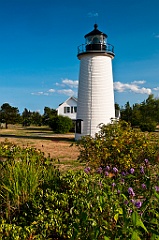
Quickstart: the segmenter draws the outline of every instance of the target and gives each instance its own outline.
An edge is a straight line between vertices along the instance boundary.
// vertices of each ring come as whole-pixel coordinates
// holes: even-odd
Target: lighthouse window
[[[93,40],[93,44],[99,43],[100,42],[98,38],[96,37],[94,37]]]
[[[92,40],[92,37],[87,37],[86,40],[86,44],[91,44]]]

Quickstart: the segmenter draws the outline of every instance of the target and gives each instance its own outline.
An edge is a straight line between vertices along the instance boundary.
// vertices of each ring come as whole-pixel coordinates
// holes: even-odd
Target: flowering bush
[[[110,240],[114,239],[119,240],[127,239],[138,240],[148,239],[155,240],[159,239],[159,207],[158,203],[159,199],[159,169],[158,165],[152,165],[150,159],[145,159],[135,168],[129,167],[121,169],[116,165],[112,165],[101,166],[94,169],[88,165],[83,171],[74,172],[70,171],[61,175],[59,171],[55,167],[51,159],[45,158],[42,153],[33,149],[20,149],[15,146],[14,153],[9,159],[0,162],[1,171],[0,200],[0,209],[1,213],[0,224],[0,239],[8,240],[45,239],[75,239],[87,240],[91,239],[96,240]],[[12,151],[12,146],[8,147],[0,146],[0,151],[3,151],[3,157],[5,157],[5,150],[8,157],[9,149]]]
[[[106,125],[102,125],[99,131],[94,138],[90,136],[86,136],[81,139],[77,144],[79,148],[80,152],[79,159],[81,161],[86,162],[90,165],[95,167],[99,166],[104,167],[107,165],[112,165],[121,169],[124,168],[133,168],[138,166],[143,160],[147,158],[151,159],[151,163],[155,161],[158,154],[158,143],[154,142],[150,137],[150,135],[144,133],[136,130],[132,129],[129,124],[123,121],[118,122],[114,122],[110,124]]]

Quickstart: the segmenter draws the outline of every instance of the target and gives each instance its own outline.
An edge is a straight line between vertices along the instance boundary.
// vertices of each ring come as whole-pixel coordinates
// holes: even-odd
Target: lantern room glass
[[[86,43],[87,45],[92,44],[101,44],[105,45],[106,43],[106,38],[102,35],[91,35],[93,36],[88,36],[86,39]]]

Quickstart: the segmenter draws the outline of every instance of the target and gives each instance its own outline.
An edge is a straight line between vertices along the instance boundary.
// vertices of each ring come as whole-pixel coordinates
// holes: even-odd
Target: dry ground
[[[72,169],[77,169],[81,168],[81,165],[77,160],[79,153],[79,151],[74,141],[74,134],[67,134],[63,135],[59,134],[54,134],[47,128],[41,128],[37,127],[29,128],[24,128],[16,126],[10,126],[9,129],[0,129],[0,142],[4,141],[6,139],[10,142],[22,147],[26,147],[28,146],[33,147],[40,150],[44,153],[46,157],[50,154],[51,158],[58,159],[60,162],[60,169],[65,169],[63,170]]]

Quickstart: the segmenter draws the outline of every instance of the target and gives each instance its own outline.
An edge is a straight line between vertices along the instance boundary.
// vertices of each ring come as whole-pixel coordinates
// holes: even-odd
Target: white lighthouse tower
[[[87,34],[85,36],[86,43],[78,47],[78,58],[80,61],[80,68],[79,79],[78,96],[77,111],[76,130],[75,139],[77,140],[86,135],[94,136],[99,130],[99,124],[103,123],[106,124],[110,123],[112,118],[115,118],[114,96],[113,85],[112,60],[114,57],[114,47],[107,43],[107,35],[97,29],[99,25],[95,24],[94,26],[94,30]]]

